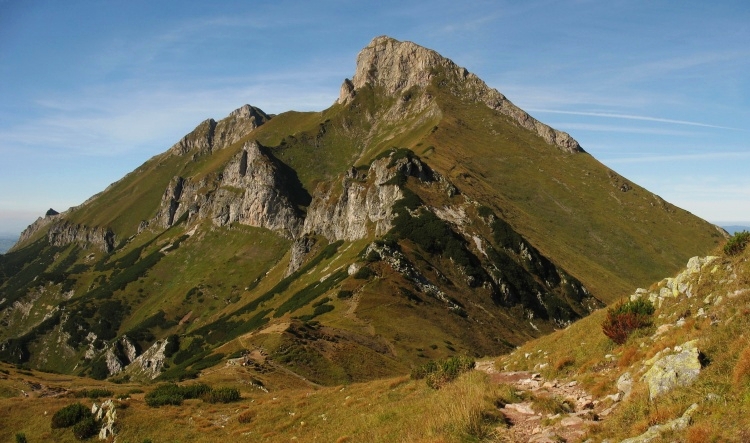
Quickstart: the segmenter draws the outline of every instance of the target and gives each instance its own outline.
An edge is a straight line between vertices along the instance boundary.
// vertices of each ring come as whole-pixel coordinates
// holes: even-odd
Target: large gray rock
[[[651,400],[677,387],[684,386],[688,386],[696,380],[700,372],[702,366],[699,358],[700,354],[697,348],[697,340],[693,340],[675,347],[674,353],[662,356],[655,361],[642,378],[648,385]]]

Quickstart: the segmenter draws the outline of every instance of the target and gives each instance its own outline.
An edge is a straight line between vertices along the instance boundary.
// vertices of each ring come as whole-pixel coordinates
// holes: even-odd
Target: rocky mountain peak
[[[241,107],[231,112],[228,117],[233,118],[239,118],[249,120],[255,120],[258,126],[271,118],[263,111],[259,108],[246,104]]]
[[[383,88],[387,94],[394,94],[412,87],[427,87],[435,75],[444,76],[452,93],[468,99],[481,102],[493,109],[514,119],[518,125],[534,132],[549,143],[568,153],[584,152],[579,143],[568,134],[554,129],[540,122],[508,100],[503,94],[489,87],[479,77],[434,51],[408,41],[402,42],[387,36],[375,37],[358,55],[355,73],[351,81],[346,79],[341,88],[339,103],[346,103],[356,95],[357,90],[369,85]]]
[[[355,88],[358,89],[369,83],[374,86],[381,86],[389,93],[407,89],[413,86],[423,87],[428,85],[433,75],[433,67],[443,67],[452,70],[462,70],[466,73],[466,69],[460,68],[451,61],[443,57],[436,52],[411,42],[402,42],[387,36],[380,36],[372,40],[358,55],[356,70],[352,82]]]

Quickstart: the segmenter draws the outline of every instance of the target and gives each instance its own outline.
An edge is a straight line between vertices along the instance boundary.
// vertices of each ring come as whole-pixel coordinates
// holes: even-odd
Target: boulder
[[[692,414],[697,410],[698,406],[697,404],[692,404],[681,417],[670,421],[664,424],[651,426],[646,432],[638,436],[624,440],[620,443],[647,443],[659,439],[663,433],[683,430],[688,427],[691,421]]]
[[[700,359],[700,353],[696,346],[697,340],[692,340],[680,346],[676,346],[672,354],[665,355],[656,360],[651,367],[644,375],[642,380],[646,382],[648,386],[651,400],[679,386],[688,386],[696,380],[702,367]]]

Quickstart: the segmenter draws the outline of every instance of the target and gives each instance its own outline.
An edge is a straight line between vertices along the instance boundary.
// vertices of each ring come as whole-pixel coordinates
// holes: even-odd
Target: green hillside
[[[247,105],[219,121],[206,120],[173,147],[152,159],[79,207],[30,227],[14,250],[0,257],[0,359],[20,366],[123,382],[190,379],[225,364],[228,358],[260,353],[280,368],[317,385],[336,385],[400,375],[429,361],[457,355],[483,356],[504,354],[527,341],[565,327],[632,290],[676,271],[691,256],[705,254],[725,240],[714,226],[666,202],[600,164],[566,135],[537,122],[467,71],[425,48],[380,36],[361,52],[355,76],[332,106],[320,112],[287,112],[271,117]]]

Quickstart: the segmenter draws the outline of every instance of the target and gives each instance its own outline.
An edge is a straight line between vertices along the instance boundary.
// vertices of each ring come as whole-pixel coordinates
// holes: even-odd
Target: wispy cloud
[[[744,131],[743,129],[729,127],[689,121],[637,115],[602,112],[593,112],[571,111],[533,108],[528,110],[531,112],[572,115],[619,119],[634,120],[665,123],[683,125],[729,130]]]
[[[694,131],[683,131],[658,128],[650,128],[615,125],[609,125],[590,123],[559,122],[551,121],[544,121],[549,125],[555,128],[567,131],[581,131],[610,132],[636,134],[646,134],[685,137],[696,137],[704,135]]]
[[[607,158],[603,156],[602,161],[607,164],[645,163],[669,162],[707,160],[747,159],[750,158],[750,152],[714,152],[687,154],[661,155],[643,155],[624,157]]]

